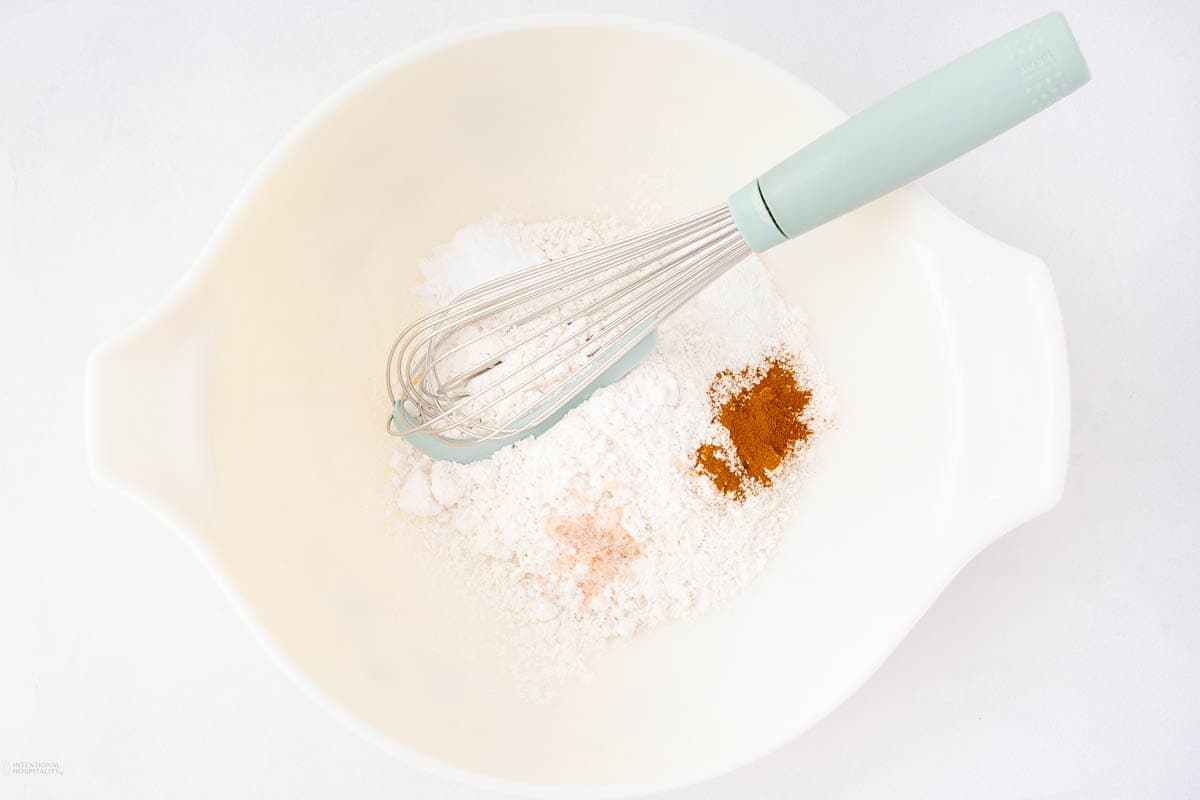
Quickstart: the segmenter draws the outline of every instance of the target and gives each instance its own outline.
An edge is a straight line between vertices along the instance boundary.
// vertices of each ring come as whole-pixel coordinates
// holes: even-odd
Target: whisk
[[[388,356],[387,385],[392,405],[387,428],[435,458],[466,462],[484,458],[517,439],[545,431],[595,389],[618,380],[655,347],[657,326],[705,287],[751,253],[765,251],[902,186],[965,153],[1057,101],[1090,80],[1089,69],[1061,12],[1033,21],[935,71],[839,125],[731,195],[726,204],[637,235],[507,275],[470,290],[411,324],[396,338]]]

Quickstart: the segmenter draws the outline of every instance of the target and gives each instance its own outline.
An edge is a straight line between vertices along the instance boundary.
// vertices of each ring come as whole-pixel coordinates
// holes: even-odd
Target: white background
[[[82,457],[81,373],[87,352],[149,309],[186,270],[250,171],[313,106],[358,72],[428,35],[495,17],[538,10],[620,10],[679,22],[729,38],[787,66],[851,112],[949,58],[1048,10],[1040,0],[871,2],[390,2],[100,2],[0,0],[0,683],[0,760],[58,760],[65,776],[0,776],[0,798],[420,797],[477,799],[485,795],[408,770],[332,723],[275,669],[184,540],[144,508],[91,484]],[[1074,422],[1069,483],[1060,507],[1007,536],[968,566],[877,675],[841,709],[795,742],[750,767],[671,797],[1200,798],[1200,176],[1200,8],[1194,0],[1062,1],[1094,70],[1093,84],[1049,112],[924,182],[948,206],[978,227],[1046,259],[1055,276],[1070,345]]]

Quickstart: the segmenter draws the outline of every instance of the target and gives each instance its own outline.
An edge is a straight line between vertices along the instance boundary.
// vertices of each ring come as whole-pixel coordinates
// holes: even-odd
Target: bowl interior
[[[248,198],[213,253],[201,280],[215,314],[208,410],[219,519],[200,533],[259,622],[304,676],[387,747],[473,773],[522,783],[576,787],[677,781],[717,771],[778,744],[824,714],[872,671],[941,587],[953,550],[945,526],[956,450],[955,367],[936,287],[937,257],[912,234],[917,195],[894,195],[771,253],[767,259],[786,294],[810,313],[813,342],[840,397],[839,426],[822,444],[822,468],[803,489],[804,503],[769,570],[730,606],[690,623],[665,625],[601,657],[595,679],[570,687],[555,701],[538,707],[521,700],[492,641],[493,623],[470,591],[424,560],[415,541],[391,535],[383,498],[388,447],[382,372],[390,340],[416,311],[417,262],[461,227],[500,210],[531,219],[581,214],[655,198],[667,217],[706,208],[841,118],[824,99],[767,64],[726,47],[650,29],[562,24],[508,31],[441,47],[375,72],[300,134]]]

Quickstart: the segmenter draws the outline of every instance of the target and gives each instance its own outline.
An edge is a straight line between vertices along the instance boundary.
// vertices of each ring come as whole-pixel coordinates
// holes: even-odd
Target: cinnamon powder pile
[[[758,365],[749,366],[737,372],[726,370],[716,375],[710,385],[708,394],[713,407],[713,421],[720,424],[728,434],[728,443],[704,443],[696,450],[694,463],[697,470],[710,478],[721,493],[737,500],[743,500],[750,489],[771,486],[773,472],[806,441],[812,431],[803,418],[812,393],[799,384],[795,370],[786,355],[772,355]]]

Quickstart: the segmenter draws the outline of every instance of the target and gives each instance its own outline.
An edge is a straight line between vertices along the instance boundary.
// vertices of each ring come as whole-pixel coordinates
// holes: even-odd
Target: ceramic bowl
[[[602,655],[594,679],[569,686],[556,701],[538,706],[522,700],[503,663],[484,643],[491,632],[469,591],[423,564],[414,538],[391,534],[381,498],[387,475],[383,367],[392,337],[417,311],[418,262],[458,229],[500,210],[531,219],[585,214],[653,193],[668,217],[716,205],[735,188],[844,118],[842,112],[800,80],[760,58],[716,39],[656,23],[614,18],[552,17],[494,25],[420,45],[368,72],[332,97],[260,167],[182,285],[138,326],[97,350],[90,363],[87,398],[90,455],[96,476],[146,498],[191,538],[284,669],[337,718],[400,759],[475,785],[544,796],[634,795],[695,782],[752,760],[801,733],[843,701],[874,672],[961,567],[989,542],[1054,505],[1063,487],[1068,439],[1068,376],[1060,315],[1045,264],[974,230],[915,187],[897,192],[765,255],[783,293],[808,311],[812,340],[840,400],[839,417],[775,560],[734,603],[692,622],[664,625]]]

